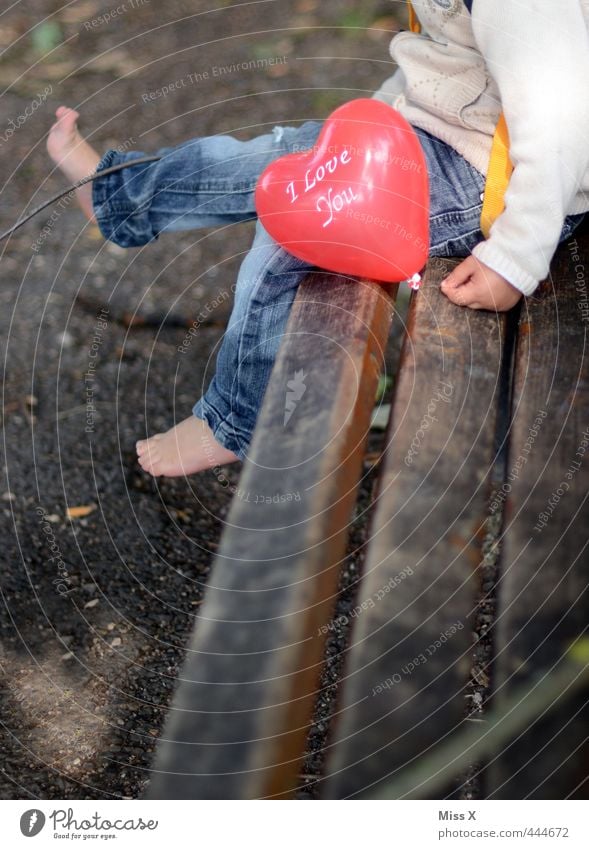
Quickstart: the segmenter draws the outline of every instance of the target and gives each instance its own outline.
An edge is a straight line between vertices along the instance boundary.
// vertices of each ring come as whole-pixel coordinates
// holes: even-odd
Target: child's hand
[[[522,296],[521,292],[511,285],[507,280],[471,255],[463,261],[442,281],[441,290],[453,303],[473,309],[483,309],[497,311],[507,311],[518,302]]]

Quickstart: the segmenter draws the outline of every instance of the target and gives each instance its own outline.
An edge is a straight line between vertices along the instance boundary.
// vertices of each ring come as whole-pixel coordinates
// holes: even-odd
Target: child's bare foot
[[[441,290],[455,304],[473,309],[481,309],[493,311],[506,311],[512,308],[522,297],[522,293],[509,283],[506,279],[471,255],[464,260],[442,281]]]
[[[47,143],[47,149],[51,158],[71,182],[75,182],[95,172],[100,160],[100,156],[83,138],[79,132],[77,125],[79,114],[74,110],[61,105],[56,112],[57,121],[53,125],[50,130]],[[94,221],[92,198],[92,185],[89,183],[77,190],[76,194],[79,205],[89,220]]]
[[[166,476],[171,477],[188,475],[214,466],[227,464],[239,460],[236,455],[222,446],[216,441],[210,428],[203,420],[192,416],[163,434],[158,434],[148,439],[137,442],[136,447],[139,463],[144,470],[155,476]]]

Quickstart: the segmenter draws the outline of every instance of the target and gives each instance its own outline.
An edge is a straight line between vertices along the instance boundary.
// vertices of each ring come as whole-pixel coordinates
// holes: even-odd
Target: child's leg
[[[137,443],[140,465],[154,475],[178,475],[187,474],[243,457],[254,427],[258,407],[266,385],[295,291],[308,266],[285,252],[258,226],[256,240],[240,271],[233,314],[219,354],[217,375],[205,397],[191,417],[167,432]],[[161,232],[223,225],[255,217],[254,192],[260,173],[272,161],[283,154],[304,151],[313,145],[322,127],[318,122],[308,122],[300,127],[275,128],[273,132],[244,143],[226,135],[193,140],[174,148],[159,150],[162,160],[113,174],[92,183],[92,210],[104,236],[124,247],[143,245],[158,236]],[[61,111],[50,151],[70,179],[78,179],[89,172],[139,157],[142,153],[109,151],[101,160],[77,132],[75,112]],[[78,199],[88,215],[87,194]]]
[[[100,161],[100,156],[80,135],[77,125],[79,114],[73,110],[61,105],[56,112],[57,120],[50,130],[47,143],[48,152],[55,163],[72,183],[77,182],[95,171]],[[87,184],[76,191],[78,203],[89,220],[94,221],[92,202],[92,184]]]
[[[272,240],[258,221],[254,243],[241,267],[237,283],[234,308],[217,357],[216,373],[204,397],[195,405],[192,416],[167,432],[137,443],[140,465],[151,474],[171,476],[188,474],[245,457],[260,407],[297,288],[311,266],[289,254]]]
[[[423,130],[414,128],[419,138],[426,159],[429,181],[430,203],[430,256],[443,257],[467,257],[476,244],[484,238],[480,228],[480,217],[482,209],[482,198],[485,186],[485,176],[481,173],[449,145]]]
[[[175,147],[158,150],[161,160],[125,169],[98,179],[79,190],[78,198],[88,217],[94,216],[105,238],[123,247],[141,246],[155,239],[163,232],[222,226],[256,217],[254,198],[258,178],[268,164],[282,155],[303,150],[312,145],[320,130],[319,122],[308,122],[298,127],[280,127],[248,141],[240,141],[228,135],[195,138]],[[101,158],[82,138],[77,129],[77,113],[62,106],[58,111],[58,120],[51,131],[48,142],[49,153],[70,179],[76,180],[90,173],[146,156],[143,152],[110,150]],[[87,191],[91,192],[91,208]]]

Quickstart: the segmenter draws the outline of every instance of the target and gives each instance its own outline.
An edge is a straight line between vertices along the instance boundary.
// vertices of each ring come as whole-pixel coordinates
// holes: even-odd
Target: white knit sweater
[[[392,39],[390,51],[399,68],[394,74],[374,96],[397,108],[409,122],[447,142],[484,174],[487,170],[494,128],[503,109],[510,134],[510,156],[514,169],[505,197],[505,209],[492,226],[489,238],[475,247],[473,254],[527,295],[546,277],[566,215],[589,211],[589,0],[474,0],[471,16],[461,0],[412,0],[422,26],[422,34],[401,32]]]

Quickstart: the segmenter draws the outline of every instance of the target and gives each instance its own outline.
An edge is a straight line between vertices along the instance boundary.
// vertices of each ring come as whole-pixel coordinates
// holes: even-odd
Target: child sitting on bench
[[[524,295],[530,295],[547,273],[558,242],[568,238],[589,207],[589,99],[586,94],[589,75],[588,4],[575,0],[546,3],[540,14],[532,0],[414,0],[415,31],[396,34],[390,51],[399,68],[375,95],[400,111],[416,130],[426,157],[430,183],[430,255],[466,257],[442,283],[442,292],[455,304],[473,309],[508,310]],[[215,377],[189,417],[166,432],[136,443],[140,466],[153,475],[181,476],[245,457],[256,419],[298,285],[309,267],[275,243],[258,221],[254,243],[239,271],[233,311],[218,355]],[[244,142],[225,135],[191,140],[160,152],[163,159],[115,173],[78,189],[78,200],[88,218],[97,222],[105,238],[125,247],[144,245],[165,232],[229,224],[255,218],[254,192],[259,175],[274,158],[313,147],[322,125],[313,120],[298,126],[276,127],[272,132]],[[101,158],[77,131],[78,112],[61,106],[47,143],[50,156],[71,180],[142,155],[136,151],[121,153],[111,149]],[[485,239],[479,225],[493,138],[502,112],[509,130],[509,152],[513,170],[505,196],[505,207]]]

